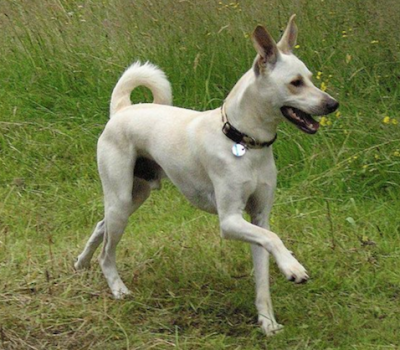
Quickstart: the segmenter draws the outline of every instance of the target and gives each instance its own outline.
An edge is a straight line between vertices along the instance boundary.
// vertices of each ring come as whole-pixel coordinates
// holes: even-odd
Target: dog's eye
[[[291,83],[291,85],[295,86],[296,87],[300,87],[304,85],[302,84],[304,84],[302,79],[295,79],[297,80],[293,80]]]

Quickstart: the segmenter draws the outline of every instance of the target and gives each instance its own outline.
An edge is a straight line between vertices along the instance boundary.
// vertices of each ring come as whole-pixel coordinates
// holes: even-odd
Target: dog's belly
[[[217,212],[215,197],[214,192],[209,191],[205,192],[206,191],[198,190],[199,191],[193,190],[195,191],[190,191],[190,193],[186,193],[182,192],[189,201],[191,204],[200,209],[209,213],[216,214]]]
[[[198,171],[193,171],[193,169],[185,169],[183,163],[178,166],[170,167],[164,164],[164,167],[162,167],[152,159],[145,157],[139,157],[136,161],[134,172],[134,176],[150,182],[158,182],[166,175],[171,181],[189,201],[193,205],[198,208],[207,212],[216,214],[217,212],[214,189],[210,180],[208,179],[206,174],[196,169]]]
[[[202,210],[213,214],[217,214],[217,208],[214,190],[212,184],[204,181],[205,180],[201,181],[195,177],[188,177],[184,178],[173,176],[168,176],[174,184],[187,199],[191,204],[198,208]]]
[[[207,177],[204,173],[200,174],[191,172],[190,176],[182,176],[187,172],[183,171],[173,171],[175,169],[163,168],[153,160],[143,157],[139,157],[136,161],[134,172],[134,176],[145,180],[149,182],[160,181],[164,174],[169,178],[180,191],[189,201],[191,204],[200,209],[210,213],[217,213],[215,196],[213,187],[211,181],[206,181]],[[181,167],[177,167],[178,169],[182,169]]]

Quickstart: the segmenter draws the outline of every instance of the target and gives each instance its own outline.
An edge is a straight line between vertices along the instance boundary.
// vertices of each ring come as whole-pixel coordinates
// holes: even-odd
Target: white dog
[[[159,188],[162,177],[166,176],[173,182],[192,204],[205,211],[218,214],[222,238],[241,240],[251,244],[256,282],[256,305],[262,330],[269,336],[283,328],[274,318],[269,289],[268,260],[271,253],[279,268],[287,279],[299,283],[307,281],[308,277],[306,270],[293,256],[278,236],[269,229],[268,219],[272,206],[277,174],[271,145],[275,140],[279,123],[287,120],[309,135],[317,132],[319,125],[311,116],[329,114],[337,109],[339,103],[330,96],[313,85],[310,70],[291,52],[296,43],[297,31],[293,14],[284,33],[278,45],[261,25],[256,28],[252,37],[257,56],[251,69],[242,76],[230,93],[222,107],[214,110],[202,112],[172,107],[172,97],[170,84],[162,71],[150,64],[135,63],[125,71],[113,91],[111,101],[111,118],[98,142],[98,165],[104,193],[105,217],[98,224],[75,265],[76,269],[88,267],[94,252],[103,239],[104,245],[99,261],[104,275],[115,298],[120,298],[130,292],[119,276],[116,266],[116,247],[124,231],[129,217],[149,196],[152,189]],[[141,85],[151,89],[155,103],[131,105],[130,94],[133,89]],[[242,218],[245,210],[251,216],[251,223]]]

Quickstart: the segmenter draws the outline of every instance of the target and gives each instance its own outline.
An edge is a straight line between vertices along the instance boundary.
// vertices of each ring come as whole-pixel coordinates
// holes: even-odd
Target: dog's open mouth
[[[284,117],[294,124],[298,128],[304,132],[310,134],[316,133],[319,127],[319,123],[315,120],[308,114],[300,110],[293,107],[283,106],[285,107],[281,107],[281,111]]]

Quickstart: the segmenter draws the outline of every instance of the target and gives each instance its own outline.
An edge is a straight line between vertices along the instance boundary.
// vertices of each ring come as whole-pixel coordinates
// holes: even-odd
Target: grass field
[[[400,349],[400,37],[398,31],[400,4],[398,0],[231,1],[115,0],[1,0],[0,5],[0,339],[0,349],[211,349]],[[296,12],[299,31],[297,54],[314,73],[314,81],[341,102],[340,112],[322,119],[323,125],[317,135],[309,136],[288,125],[282,125],[274,149],[280,178],[270,225],[311,273],[310,283],[299,286],[289,284],[272,263],[272,294],[277,320],[285,325],[284,332],[266,339],[257,327],[250,248],[244,243],[221,241],[217,218],[192,208],[171,184],[165,181],[163,192],[156,192],[132,218],[118,251],[119,272],[134,295],[122,301],[114,301],[96,262],[88,272],[75,273],[72,265],[97,221],[102,218],[102,198],[95,157],[96,141],[107,121],[111,90],[126,66],[136,59],[150,60],[164,69],[172,83],[175,105],[202,110],[218,107],[239,77],[250,67],[255,54],[249,36],[257,24],[264,24],[277,39],[291,14]],[[141,89],[132,96],[134,101],[151,101],[149,92]]]

